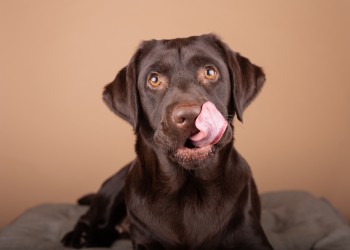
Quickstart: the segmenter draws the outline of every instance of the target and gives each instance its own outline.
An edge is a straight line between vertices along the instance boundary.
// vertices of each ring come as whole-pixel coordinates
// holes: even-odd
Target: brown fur
[[[247,59],[232,51],[213,34],[182,39],[146,41],[142,44],[126,67],[121,70],[113,82],[106,86],[104,93],[104,100],[110,109],[133,126],[137,138],[136,147],[137,158],[106,181],[95,197],[88,196],[92,203],[87,213],[80,218],[73,231],[67,234],[63,240],[64,245],[75,247],[109,246],[113,241],[123,236],[114,227],[127,218],[130,225],[129,234],[135,249],[265,249],[272,249],[260,224],[260,202],[251,171],[246,161],[238,154],[233,145],[233,128],[232,121],[235,114],[241,121],[244,110],[256,96],[263,84],[265,76],[262,70]],[[229,125],[220,141],[211,147],[208,155],[197,156],[193,154],[190,160],[180,161],[179,149],[184,147],[193,152],[188,139],[195,129],[194,122],[202,104],[207,101],[211,101],[228,121]],[[198,70],[208,65],[215,66],[219,74],[217,79],[203,83],[203,76],[198,76]],[[146,82],[151,72],[157,72],[166,82],[166,86],[156,88]],[[179,112],[184,115],[184,123],[177,116]]]

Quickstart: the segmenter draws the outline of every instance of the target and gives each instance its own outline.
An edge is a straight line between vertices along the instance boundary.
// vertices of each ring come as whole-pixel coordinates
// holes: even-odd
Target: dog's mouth
[[[195,165],[197,165],[207,159],[214,155],[214,146],[221,138],[226,130],[228,124],[226,120],[222,115],[217,109],[214,104],[208,101],[202,105],[201,111],[197,118],[196,117],[195,123],[190,136],[186,140],[183,146],[180,147],[176,150],[175,157],[181,165],[188,165],[192,163]]]
[[[209,145],[202,147],[197,147],[192,144],[191,140],[188,139],[185,144],[177,149],[175,153],[175,157],[180,164],[185,166],[189,165],[193,166],[194,165],[198,165],[194,163],[199,163],[204,161],[208,159],[214,155],[214,145]]]

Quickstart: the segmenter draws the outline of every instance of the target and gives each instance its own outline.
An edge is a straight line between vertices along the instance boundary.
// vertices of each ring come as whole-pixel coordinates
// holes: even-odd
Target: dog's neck
[[[233,146],[233,142],[220,149],[209,159],[200,166],[192,169],[186,169],[172,159],[160,149],[156,147],[152,141],[147,140],[143,134],[139,133],[137,137],[136,147],[137,159],[142,174],[147,182],[151,182],[153,187],[166,193],[173,193],[179,191],[186,183],[191,182],[201,183],[206,186],[210,185],[210,183],[221,183],[225,177],[230,178],[234,173],[236,167],[242,165],[241,158]],[[225,162],[224,166],[219,163]]]

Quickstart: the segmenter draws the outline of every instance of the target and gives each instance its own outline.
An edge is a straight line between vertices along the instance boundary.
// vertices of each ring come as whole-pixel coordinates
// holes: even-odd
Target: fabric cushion
[[[262,207],[262,223],[269,240],[276,250],[350,250],[350,229],[345,220],[325,199],[315,197],[308,193],[299,191],[287,191],[281,192],[268,193],[261,195]],[[29,209],[12,223],[4,228],[0,232],[0,249],[13,250],[33,249],[40,250],[49,250],[53,249],[58,250],[68,249],[61,245],[60,240],[64,234],[72,229],[80,215],[86,211],[87,207],[70,204],[45,204]],[[132,250],[131,242],[127,240],[116,241],[110,249],[127,250]],[[88,248],[92,250],[105,249],[107,248]]]

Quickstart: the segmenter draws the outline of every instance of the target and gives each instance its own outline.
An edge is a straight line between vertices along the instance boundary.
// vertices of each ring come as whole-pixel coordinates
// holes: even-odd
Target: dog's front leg
[[[83,215],[80,218],[72,231],[68,233],[63,237],[62,242],[65,246],[77,248],[86,247],[109,247],[116,239],[120,237],[120,234],[116,231],[115,226],[123,221],[126,216],[126,208],[124,198],[124,188],[126,175],[130,167],[131,163],[130,163],[106,181],[104,183],[96,195],[91,198],[91,202],[89,210]]]

